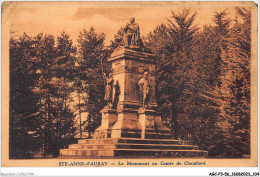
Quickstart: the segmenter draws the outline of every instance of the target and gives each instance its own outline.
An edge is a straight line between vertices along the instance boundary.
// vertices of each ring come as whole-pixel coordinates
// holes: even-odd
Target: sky
[[[183,8],[190,8],[191,12],[197,12],[195,23],[201,26],[208,24],[212,24],[212,19],[214,12],[218,12],[227,9],[231,16],[234,15],[234,3],[224,2],[212,4],[215,2],[162,2],[158,3],[150,2],[133,2],[129,3],[125,2],[100,2],[96,3],[92,2],[16,2],[4,7],[3,11],[8,10],[9,13],[4,14],[1,21],[10,20],[10,30],[17,36],[19,36],[25,32],[30,35],[34,36],[42,32],[46,34],[58,35],[63,31],[67,32],[72,38],[74,43],[76,43],[79,34],[84,28],[88,30],[91,26],[94,27],[95,31],[99,33],[105,32],[106,36],[106,40],[105,43],[108,44],[114,37],[118,30],[129,22],[130,17],[135,17],[140,27],[141,36],[147,34],[151,31],[158,25],[162,23],[167,23],[166,18],[170,18],[171,14],[171,10],[175,12],[181,12]]]

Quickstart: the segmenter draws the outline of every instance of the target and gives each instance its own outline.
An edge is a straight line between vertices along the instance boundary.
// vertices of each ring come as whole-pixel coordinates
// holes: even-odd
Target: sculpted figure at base
[[[139,89],[139,91],[142,96],[142,107],[147,107],[148,98],[149,94],[150,85],[148,79],[148,72],[144,72],[143,76],[144,77],[140,79],[138,83]]]
[[[107,78],[105,74],[104,75],[106,81],[105,92],[104,100],[108,103],[107,104],[109,107],[110,109],[112,106],[112,100],[113,100],[112,96],[113,90],[113,86],[114,80],[112,76],[112,73],[109,73],[109,75]]]
[[[112,107],[115,108],[119,100],[120,90],[118,79],[113,86],[113,90],[112,101]]]
[[[110,108],[115,108],[117,104],[119,99],[120,89],[118,81],[115,82],[114,78],[113,80],[112,72],[111,74],[110,72],[108,77],[107,78],[105,73],[104,75],[105,81],[106,81],[105,92],[104,100],[107,102],[107,106]]]
[[[130,20],[130,23],[127,24],[124,29],[123,34],[123,42],[124,46],[126,46],[132,48],[136,48],[140,47],[140,33],[139,26],[136,22],[135,24],[135,19],[133,16]]]

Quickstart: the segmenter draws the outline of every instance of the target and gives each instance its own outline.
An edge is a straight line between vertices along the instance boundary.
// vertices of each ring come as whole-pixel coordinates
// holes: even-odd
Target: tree
[[[194,39],[198,30],[198,28],[193,24],[196,14],[197,13],[191,14],[189,10],[185,9],[180,13],[176,13],[172,11],[172,18],[168,20],[168,24],[167,26],[163,24],[157,28],[154,32],[150,34],[150,42],[147,44],[157,56],[159,60],[159,63],[157,67],[157,99],[159,107],[159,111],[162,115],[165,122],[170,126],[174,133],[175,138],[188,138],[181,135],[188,135],[187,131],[190,130],[189,125],[190,116],[192,112],[188,112],[188,110],[193,104],[194,101],[192,96],[191,98],[188,92],[195,88],[192,79],[195,78],[194,73],[194,66],[196,61],[193,57],[194,44]],[[182,132],[186,130],[186,133]]]
[[[230,31],[230,36],[223,38],[221,51],[222,67],[222,72],[219,78],[221,85],[216,87],[208,96],[218,105],[217,109],[219,112],[219,116],[217,122],[217,132],[215,136],[215,144],[211,148],[215,155],[234,157],[239,157],[250,154],[250,79],[251,39],[250,35],[251,33],[251,11],[244,8],[236,8],[237,14],[234,25]]]
[[[118,30],[117,34],[114,35],[114,40],[111,40],[110,43],[110,47],[109,45],[111,53],[115,50],[113,49],[115,49],[120,46],[123,45],[123,28],[119,29],[121,30]]]
[[[87,93],[87,97],[84,100],[86,104],[84,110],[88,112],[88,116],[87,123],[88,123],[87,130],[90,135],[100,124],[101,116],[100,111],[104,106],[105,104],[103,100],[104,94],[104,81],[103,74],[105,71],[105,63],[104,59],[107,58],[107,54],[108,50],[105,49],[104,45],[105,35],[104,33],[98,34],[95,31],[92,27],[88,31],[83,28],[83,32],[80,32],[78,40],[79,56],[77,61],[79,65],[77,70],[78,78],[79,78],[82,90]]]
[[[221,84],[219,77],[222,72],[221,46],[222,44],[223,38],[228,37],[230,28],[231,20],[227,18],[228,12],[227,14],[226,10],[221,12],[216,12],[212,20],[216,23],[211,26],[204,26],[202,31],[196,36],[194,49],[193,58],[197,61],[194,67],[196,71],[194,74],[195,78],[193,79],[195,84],[194,91],[190,96],[196,100],[193,106],[194,108],[193,112],[191,116],[193,131],[191,131],[192,135],[192,142],[198,145],[203,149],[209,151],[209,156],[213,155],[212,154],[211,148],[215,143],[216,134],[218,127],[216,126],[219,115],[219,111],[214,108],[218,107],[216,103],[209,99],[205,99],[202,95],[206,92],[210,91]]]
[[[71,93],[76,90],[73,86],[75,74],[74,69],[75,71],[76,53],[77,51],[75,45],[74,47],[69,35],[63,31],[57,38],[56,56],[53,60],[53,64],[51,67],[53,77],[54,76],[53,80],[55,81],[55,88],[56,88],[55,92],[56,102],[55,113],[57,121],[56,120],[57,142],[57,149],[63,148],[73,141],[72,135],[74,137],[75,129],[74,125],[75,123],[75,114],[70,104],[73,100]],[[58,151],[55,153],[58,155]]]
[[[54,143],[53,134],[53,127],[55,127],[55,113],[53,105],[55,105],[55,100],[51,97],[54,97],[55,93],[55,89],[56,83],[52,79],[53,77],[51,68],[54,64],[54,59],[56,55],[55,46],[55,40],[54,36],[40,34],[35,37],[35,41],[36,41],[34,50],[36,55],[35,64],[38,70],[37,71],[39,79],[35,88],[34,87],[34,92],[41,98],[38,102],[38,106],[40,107],[38,114],[38,118],[42,121],[37,132],[42,142],[44,154],[44,156],[48,155],[52,153],[52,147]]]
[[[38,98],[36,94],[32,90],[35,84],[35,80],[39,78],[37,76],[35,73],[35,69],[33,66],[33,62],[32,58],[33,54],[32,49],[34,44],[33,39],[24,33],[18,40],[11,38],[10,41],[10,47],[9,51],[10,57],[10,120],[10,137],[9,152],[10,158],[29,158],[32,156],[31,153],[35,146],[33,142],[34,138],[32,134],[36,129],[38,122],[35,115],[38,110],[38,106],[35,106]]]
[[[71,41],[66,33],[62,33],[58,39],[57,46],[55,46],[55,40],[54,36],[40,34],[34,37],[30,37],[25,34],[18,40],[10,39],[10,78],[11,82],[10,89],[11,96],[10,107],[10,155],[14,158],[23,158],[26,154],[38,151],[43,147],[43,152],[44,156],[51,155],[55,156],[59,154],[59,149],[63,148],[73,141],[72,137],[75,130],[74,125],[74,114],[69,105],[72,100],[70,94],[73,90],[71,84],[73,77],[73,71],[75,64],[75,54],[76,50]],[[30,143],[23,143],[20,141],[28,142]]]
[[[164,121],[170,126],[174,133],[175,138],[179,138],[187,140],[193,144],[197,144],[201,148],[209,151],[210,156],[241,156],[249,153],[249,124],[250,96],[249,92],[250,80],[249,66],[250,56],[250,12],[245,9],[237,9],[237,16],[235,20],[235,24],[231,26],[231,21],[226,10],[221,12],[215,12],[213,20],[216,23],[211,26],[204,26],[202,31],[198,31],[198,28],[193,23],[196,14],[190,14],[189,10],[185,10],[181,13],[176,13],[172,12],[172,18],[168,20],[168,25],[162,24],[155,29],[147,38],[146,44],[153,50],[159,60],[157,68],[157,98],[159,109]]]

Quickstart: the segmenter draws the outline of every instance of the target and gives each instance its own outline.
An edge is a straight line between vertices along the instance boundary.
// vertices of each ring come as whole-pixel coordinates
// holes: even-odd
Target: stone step
[[[137,150],[129,149],[122,149],[124,150],[119,150],[115,151],[115,156],[119,156],[124,157],[124,156],[131,157],[131,156],[136,157],[134,156],[143,157],[147,156],[160,157],[198,157],[206,157],[208,153],[207,151],[197,150],[167,150],[145,149],[135,149]]]
[[[124,138],[114,139],[111,138],[107,139],[87,139],[79,140],[77,144],[73,144],[69,145],[69,149],[60,149],[60,155],[65,156],[75,156],[98,157],[121,157],[121,156],[126,158],[131,157],[175,157],[207,157],[207,151],[198,150],[198,146],[190,145],[181,140],[165,139],[148,139],[128,138]]]
[[[92,144],[94,145],[86,144],[73,144],[69,145],[69,149],[114,149],[112,148],[117,149],[158,149],[181,150],[194,150],[198,149],[198,146],[189,145],[185,145],[167,144],[141,144],[123,143],[118,143],[116,144],[109,144],[111,145],[105,144]]]
[[[96,149],[61,149],[60,151],[60,155],[65,156],[88,156],[92,157],[99,156],[114,156],[114,149],[109,150],[109,149],[104,150]]]
[[[132,139],[120,138],[122,139],[118,139],[118,143],[127,143],[142,144],[185,144],[185,142],[181,140],[165,139],[140,139],[130,138]]]
[[[116,143],[116,148],[119,149],[151,149],[168,150],[197,150],[198,148],[198,146],[188,145],[184,145],[168,144],[138,144],[122,143],[118,143],[117,145]]]
[[[69,149],[112,149],[110,148],[114,149],[116,148],[116,144],[84,144],[80,143],[82,144],[73,144],[69,145]]]
[[[195,150],[168,150],[148,149],[114,149],[116,150],[108,149],[104,150],[96,149],[61,149],[60,151],[60,155],[67,156],[84,156],[93,157],[97,156],[102,157],[102,156],[106,157],[119,156],[128,156],[126,157],[135,156],[141,157],[144,156],[163,157],[203,157],[207,156],[207,151]]]
[[[95,144],[112,144],[117,143],[117,141],[119,140],[110,138],[108,139],[98,139],[100,140],[96,139],[86,139],[78,140],[78,144],[92,144],[90,145]]]
[[[144,139],[130,138],[126,138],[114,139],[110,138],[108,139],[99,139],[101,140],[93,139],[88,139],[78,140],[78,144],[92,144],[90,145],[97,144],[104,144],[121,143],[126,143],[143,144],[181,144],[185,144],[185,142],[181,140],[165,139]]]

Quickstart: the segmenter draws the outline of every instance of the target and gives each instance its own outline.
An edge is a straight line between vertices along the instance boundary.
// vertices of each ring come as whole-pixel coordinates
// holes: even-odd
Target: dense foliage
[[[163,24],[159,26],[147,37],[146,42],[157,56],[159,63],[157,67],[157,99],[159,106],[159,110],[165,122],[172,130],[176,139],[184,139],[208,151],[210,156],[219,157],[239,157],[250,154],[250,57],[250,48],[251,20],[250,11],[246,9],[237,8],[236,18],[232,21],[228,16],[227,11],[219,12],[215,12],[213,19],[214,24],[210,26],[205,26],[199,30],[194,22],[197,13],[192,14],[189,10],[184,9],[182,13],[178,13],[172,12],[172,17],[168,19],[168,24]]]

